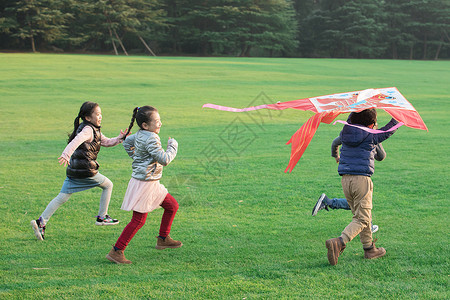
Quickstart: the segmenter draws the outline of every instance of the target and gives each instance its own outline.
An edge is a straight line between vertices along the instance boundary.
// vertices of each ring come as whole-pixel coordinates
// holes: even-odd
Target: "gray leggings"
[[[104,182],[98,186],[103,189],[100,201],[99,211],[98,215],[104,218],[107,213],[108,208],[111,197],[113,187],[113,183],[106,177]],[[72,194],[59,193],[47,206],[41,216],[42,219],[45,225],[56,210],[69,199]]]

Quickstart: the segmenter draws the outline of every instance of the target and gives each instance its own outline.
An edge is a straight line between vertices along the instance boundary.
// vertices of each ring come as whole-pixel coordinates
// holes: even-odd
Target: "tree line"
[[[219,0],[4,0],[0,4],[0,49],[7,50],[65,52],[132,54],[137,53],[147,53],[151,55],[252,56],[286,57],[381,58],[406,59],[450,59],[450,1],[445,0]]]

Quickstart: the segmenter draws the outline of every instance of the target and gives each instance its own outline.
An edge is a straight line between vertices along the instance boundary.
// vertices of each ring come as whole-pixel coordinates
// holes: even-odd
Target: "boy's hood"
[[[346,124],[340,134],[342,143],[348,144],[349,145],[353,147],[355,147],[361,144],[367,137],[370,133],[352,126],[347,126]]]

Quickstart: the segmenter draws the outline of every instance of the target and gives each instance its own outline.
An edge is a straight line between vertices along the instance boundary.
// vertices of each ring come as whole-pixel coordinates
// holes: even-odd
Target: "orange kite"
[[[289,163],[285,171],[291,172],[303,154],[313,137],[318,127],[321,122],[329,124],[339,115],[343,113],[358,112],[370,108],[375,108],[384,110],[403,125],[413,128],[424,130],[428,130],[425,124],[417,111],[395,87],[390,88],[372,89],[336,94],[327,95],[272,104],[262,105],[240,109],[210,104],[202,105],[205,107],[226,111],[237,112],[244,112],[261,109],[283,110],[289,108],[301,110],[308,110],[316,113],[291,137],[287,144],[291,144],[291,154]]]

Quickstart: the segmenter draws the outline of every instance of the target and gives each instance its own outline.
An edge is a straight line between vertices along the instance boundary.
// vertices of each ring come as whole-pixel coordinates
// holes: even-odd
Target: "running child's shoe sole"
[[[313,209],[312,214],[312,216],[316,216],[323,201],[326,195],[324,192],[319,198],[316,204]]]
[[[30,223],[34,231],[34,233],[37,239],[41,241],[45,240],[44,239],[41,233],[40,232],[39,227],[36,221],[37,220],[32,220],[31,223]]]
[[[100,222],[96,221],[95,225],[100,226],[110,226],[119,224],[119,222],[112,223]]]
[[[183,246],[182,242],[180,245],[170,246],[163,246],[157,245],[154,247],[158,250],[171,249],[179,248]]]

